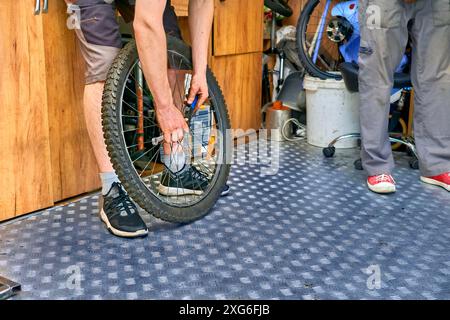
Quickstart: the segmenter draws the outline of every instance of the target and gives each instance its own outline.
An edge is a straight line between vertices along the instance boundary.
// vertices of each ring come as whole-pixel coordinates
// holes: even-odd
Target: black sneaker
[[[209,182],[208,177],[203,173],[197,169],[193,166],[189,166],[188,168],[185,168],[178,173],[173,173],[167,169],[163,172],[158,190],[160,194],[167,196],[197,195],[201,195],[208,186]]]
[[[130,238],[147,236],[148,230],[146,225],[140,216],[137,208],[123,188],[121,184],[115,181],[112,185],[108,193],[104,196],[100,196],[99,201],[100,215],[102,220],[106,225],[109,231],[113,234],[117,236]]]

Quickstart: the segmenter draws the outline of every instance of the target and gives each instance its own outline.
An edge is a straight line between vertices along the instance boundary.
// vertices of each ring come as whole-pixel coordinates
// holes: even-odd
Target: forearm
[[[214,0],[190,0],[189,5],[189,24],[191,35],[192,49],[194,73],[205,75],[207,66],[209,40],[211,31],[214,11]]]
[[[165,7],[165,0],[136,0],[136,15],[134,23],[135,36],[141,64],[148,85],[152,93],[156,106],[159,107],[168,106],[173,104],[171,91],[167,74],[167,49],[165,32],[162,21],[163,12]]]

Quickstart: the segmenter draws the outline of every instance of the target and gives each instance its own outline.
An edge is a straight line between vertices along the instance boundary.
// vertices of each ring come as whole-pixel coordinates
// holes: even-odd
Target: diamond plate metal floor
[[[450,299],[450,194],[444,190],[419,183],[419,172],[409,169],[406,157],[396,155],[398,194],[382,197],[369,192],[364,185],[364,173],[353,170],[353,161],[357,156],[357,150],[339,151],[334,159],[323,159],[320,149],[308,146],[304,143],[284,143],[281,150],[280,171],[277,175],[262,176],[258,165],[234,165],[230,179],[232,194],[219,200],[211,214],[196,223],[180,226],[161,222],[146,215],[151,232],[148,238],[133,240],[120,239],[109,234],[97,216],[97,196],[91,196],[66,206],[44,211],[22,219],[0,225],[0,274],[22,283],[23,292],[16,299],[52,298],[57,299],[249,299]],[[372,279],[378,279],[381,287],[373,287]]]

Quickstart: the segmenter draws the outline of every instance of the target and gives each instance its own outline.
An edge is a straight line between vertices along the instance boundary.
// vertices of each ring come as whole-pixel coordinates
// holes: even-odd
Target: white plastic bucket
[[[304,87],[306,91],[307,125],[307,140],[309,144],[320,147],[327,147],[330,142],[339,136],[354,133],[360,133],[359,116],[359,94],[349,92],[346,88],[343,80],[338,81],[333,79],[322,80],[314,77],[306,76],[304,82]],[[336,148],[352,148],[357,146],[357,141],[353,139],[339,141],[336,145]]]

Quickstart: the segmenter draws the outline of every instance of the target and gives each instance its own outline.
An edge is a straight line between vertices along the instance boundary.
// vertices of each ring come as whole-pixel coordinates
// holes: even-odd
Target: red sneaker
[[[446,172],[448,173],[444,173],[437,176],[429,177],[425,177],[421,176],[421,181],[428,184],[439,186],[447,190],[448,191],[450,191],[450,172]]]
[[[397,190],[396,189],[395,181],[391,175],[385,174],[380,174],[382,175],[373,176],[369,176],[367,180],[367,184],[369,189],[374,192],[382,194],[393,193]]]

